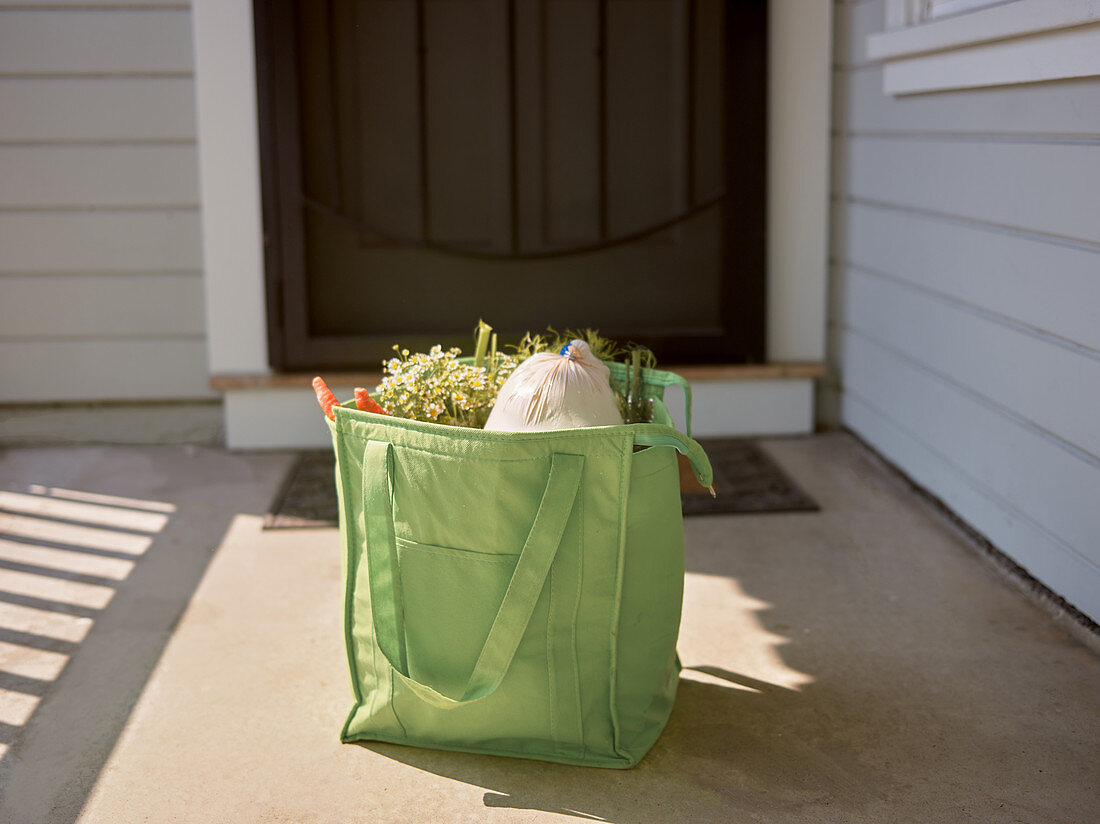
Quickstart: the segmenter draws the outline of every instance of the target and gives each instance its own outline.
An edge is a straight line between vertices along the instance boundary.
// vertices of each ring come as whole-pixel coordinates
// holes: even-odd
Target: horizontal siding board
[[[1100,244],[1100,145],[994,142],[967,140],[848,137],[839,139],[833,191],[851,197],[924,210]]]
[[[146,272],[164,270],[201,270],[202,262],[199,213],[195,210],[173,211],[152,210],[121,212],[70,211],[48,212],[0,212],[0,273],[51,272]]]
[[[20,9],[41,9],[45,10],[66,9],[112,10],[134,8],[141,9],[149,7],[186,9],[190,7],[188,0],[98,0],[32,0],[14,0],[10,2],[0,2],[0,10],[7,8]]]
[[[76,337],[92,338],[201,336],[204,332],[203,286],[199,275],[152,275],[54,276],[0,277],[0,340]]]
[[[1100,136],[1100,79],[1084,78],[1018,86],[960,90],[944,93],[898,97],[883,93],[881,66],[855,71],[838,69],[834,85],[833,130],[847,132],[1064,135]]]
[[[1100,250],[1056,244],[966,223],[945,221],[934,217],[858,203],[834,204],[832,249],[833,259],[883,273],[1077,343],[1100,352]]]
[[[186,9],[161,10],[74,10],[70,11],[0,10],[0,74],[191,73],[192,67],[190,12]]]
[[[5,181],[0,191],[0,206],[12,208],[72,206],[81,207],[150,205],[192,205],[198,202],[196,151],[193,146],[0,146],[0,180]]]
[[[866,39],[868,35],[882,32],[885,27],[885,6],[883,0],[874,0],[874,2],[835,5],[834,10],[834,62],[846,66],[863,64],[867,61],[866,50]]]
[[[965,521],[1036,578],[1094,620],[1100,621],[1100,569],[1069,549],[1014,508],[992,495],[980,484],[976,483],[940,448],[916,437],[850,391],[843,396],[841,413],[844,423],[889,460],[902,468],[912,479],[941,500]]]
[[[976,44],[954,50],[915,55],[886,63],[883,70],[884,90],[893,94],[925,93],[970,87],[1023,84],[1073,77],[1086,77],[1100,74],[1100,27],[1093,25],[1082,25],[1046,32],[1036,37],[1023,37]]]
[[[0,342],[0,403],[63,402],[102,400],[194,399],[215,397],[208,384],[204,340],[174,340]]]
[[[843,380],[845,392],[851,392],[877,408],[916,437],[947,455],[976,483],[1021,512],[1094,565],[1100,565],[1100,507],[1096,507],[1100,480],[1100,467],[1073,454],[1034,429],[1009,418],[868,339],[846,329],[843,338]]]
[[[1089,356],[975,314],[954,304],[893,281],[855,270],[840,269],[845,285],[846,304],[839,321],[868,337],[887,343],[918,363],[1040,427],[1096,458],[1100,467],[1100,433],[1096,410],[1100,409],[1100,355]]]
[[[0,78],[0,142],[69,141],[131,141],[154,140],[193,141],[196,135],[193,79],[187,78],[96,77],[92,78]]]

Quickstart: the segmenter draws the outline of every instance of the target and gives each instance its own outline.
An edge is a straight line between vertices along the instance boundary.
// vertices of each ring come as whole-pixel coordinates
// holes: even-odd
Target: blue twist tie
[[[570,342],[565,345],[559,350],[559,355],[567,357],[573,360],[573,356],[570,351],[571,345],[572,347],[572,342]]]

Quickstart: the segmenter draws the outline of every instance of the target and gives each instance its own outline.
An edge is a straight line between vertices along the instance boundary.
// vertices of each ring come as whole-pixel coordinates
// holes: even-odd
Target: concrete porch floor
[[[350,699],[341,644],[339,539],[335,530],[261,532],[260,519],[292,456],[175,448],[14,449],[0,454],[0,491],[25,492],[30,484],[163,503],[168,507],[34,490],[44,499],[6,496],[0,504],[0,599],[0,821],[5,824],[165,822],[505,822],[589,820],[617,822],[1100,822],[1100,659],[1004,580],[961,536],[852,437],[833,433],[801,439],[766,440],[765,448],[823,508],[819,513],[695,517],[685,520],[688,569],[679,653],[686,666],[672,720],[652,752],[632,771],[613,771],[398,747],[341,745],[336,738]]]

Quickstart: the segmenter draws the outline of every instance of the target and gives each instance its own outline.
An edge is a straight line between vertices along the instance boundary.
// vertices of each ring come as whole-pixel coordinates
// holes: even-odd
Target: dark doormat
[[[683,494],[682,499],[684,515],[819,511],[817,504],[784,474],[753,439],[699,439],[713,465],[717,498],[705,493]],[[334,480],[334,453],[329,450],[303,452],[264,520],[264,529],[309,528],[330,528],[337,525],[337,505]]]
[[[721,514],[743,514],[776,512],[819,511],[818,505],[784,473],[758,444],[755,440],[739,438],[709,439],[702,438],[698,441],[704,448],[712,464],[717,497],[713,498],[707,493],[691,493],[681,495],[684,515]]]

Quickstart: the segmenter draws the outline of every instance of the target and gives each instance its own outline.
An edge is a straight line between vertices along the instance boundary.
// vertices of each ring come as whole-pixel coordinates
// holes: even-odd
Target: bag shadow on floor
[[[488,808],[544,811],[586,820],[633,824],[659,824],[689,821],[729,821],[788,811],[794,806],[827,797],[845,809],[857,809],[882,798],[887,789],[883,784],[853,781],[842,764],[850,757],[839,740],[845,734],[828,723],[827,716],[814,707],[813,687],[800,692],[713,666],[685,667],[671,719],[654,748],[634,769],[622,770],[570,766],[529,760],[439,751],[370,742],[357,745],[420,770],[485,789],[483,803]],[[696,672],[711,676],[706,682],[693,680]],[[822,749],[835,752],[823,758]],[[804,724],[812,719],[813,730]]]

